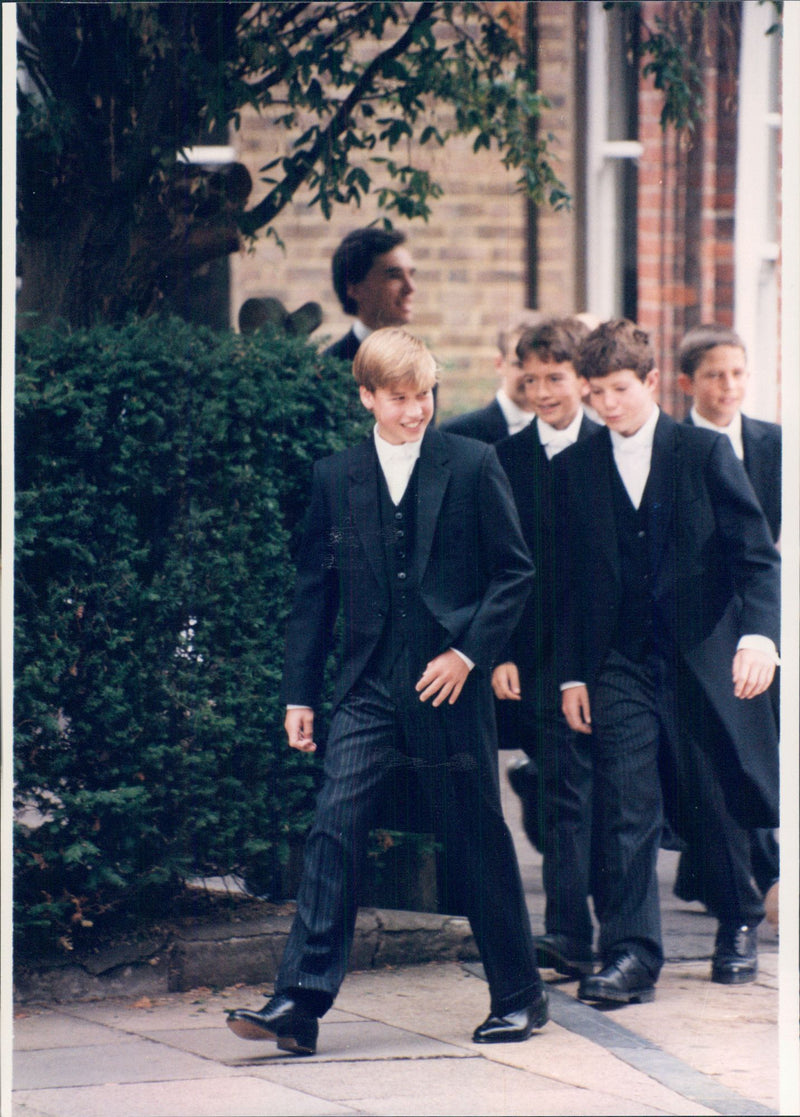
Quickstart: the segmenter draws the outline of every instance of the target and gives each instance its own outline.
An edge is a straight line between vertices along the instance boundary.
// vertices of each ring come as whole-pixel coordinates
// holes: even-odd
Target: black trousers
[[[595,908],[600,924],[600,952],[606,963],[626,948],[635,951],[656,977],[663,962],[656,864],[665,809],[671,824],[681,838],[705,851],[705,886],[720,922],[754,926],[764,918],[763,906],[749,874],[749,836],[731,814],[719,775],[725,762],[725,736],[690,673],[659,655],[649,655],[643,663],[634,663],[617,652],[611,652],[598,680],[591,704],[594,736],[594,804],[598,863],[594,891]]]
[[[304,870],[297,898],[297,911],[276,980],[276,993],[303,989],[325,995],[331,1004],[345,976],[355,926],[361,873],[369,831],[388,780],[401,779],[412,768],[443,851],[440,860],[449,883],[458,887],[450,909],[466,912],[488,977],[492,1011],[501,1015],[525,1007],[537,997],[541,986],[513,841],[503,819],[499,793],[495,731],[489,680],[473,669],[456,704],[436,707],[421,701],[414,689],[419,673],[410,656],[401,655],[386,678],[377,672],[366,675],[333,714],[324,759],[324,778],[305,852]]]
[[[592,949],[593,928],[588,899],[593,887],[592,804],[592,738],[571,730],[557,705],[556,691],[554,687],[547,706],[522,701],[513,704],[516,708],[517,746],[525,751],[535,767],[537,778],[529,780],[534,801],[530,805],[536,813],[541,844],[543,885],[546,897],[545,931],[560,934]]]

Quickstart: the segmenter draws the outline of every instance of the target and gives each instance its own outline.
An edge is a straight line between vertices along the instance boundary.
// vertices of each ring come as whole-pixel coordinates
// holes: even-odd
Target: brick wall
[[[548,313],[565,314],[585,310],[580,281],[578,226],[581,190],[578,150],[582,138],[579,134],[577,104],[579,84],[579,52],[582,47],[580,4],[542,2],[537,5],[538,61],[539,86],[547,95],[552,107],[544,112],[541,121],[541,134],[550,133],[556,171],[573,196],[573,208],[568,212],[556,212],[546,206],[539,207],[536,217],[538,265],[538,308]]]
[[[641,82],[639,97],[639,138],[645,149],[639,164],[638,213],[638,322],[652,333],[661,375],[661,403],[667,411],[682,418],[688,405],[676,382],[675,353],[685,330],[705,320],[733,325],[734,229],[738,36],[721,32],[720,16],[737,6],[721,2],[709,10],[705,40],[698,45],[696,59],[702,70],[705,99],[704,116],[692,137],[678,136],[672,128],[663,131],[659,122],[663,100],[650,79]],[[670,3],[652,2],[643,4],[643,18],[652,26],[657,16],[667,16]]]
[[[424,148],[414,156],[442,185],[445,194],[433,204],[431,221],[404,226],[418,271],[413,327],[432,347],[443,366],[440,402],[443,415],[483,405],[497,390],[493,365],[497,329],[527,305],[528,233],[527,203],[515,189],[515,174],[504,169],[496,152],[473,154],[469,139],[454,139],[444,149]],[[323,305],[324,321],[313,340],[336,339],[349,328],[349,320],[341,311],[330,284],[330,261],[337,244],[350,229],[369,224],[379,215],[373,202],[337,209],[327,223],[317,208],[310,208],[307,195],[298,195],[273,225],[286,250],[261,234],[254,248],[232,257],[232,321],[247,297],[277,295],[291,311],[310,299]],[[542,128],[553,133],[558,173],[571,189],[574,181],[574,25],[576,4],[540,3],[539,10],[541,86],[553,99]],[[539,212],[541,306],[556,313],[574,309],[575,214],[555,215],[543,206]],[[258,184],[259,167],[288,152],[285,134],[271,133],[255,113],[247,113],[232,141],[254,180],[253,205],[259,201],[266,188]],[[513,9],[521,16],[524,6],[517,3]]]
[[[412,327],[429,343],[443,366],[440,400],[443,413],[481,405],[496,390],[493,363],[497,325],[525,305],[526,218],[524,201],[514,190],[514,176],[504,169],[495,153],[474,155],[467,140],[455,140],[421,160],[445,189],[443,197],[433,203],[431,221],[398,226],[406,230],[417,269],[417,289]],[[276,295],[292,310],[310,299],[322,304],[325,321],[313,336],[315,340],[336,339],[349,328],[350,320],[342,311],[331,287],[330,261],[337,244],[349,230],[368,224],[379,215],[375,204],[368,201],[360,207],[337,208],[328,223],[308,202],[308,195],[298,195],[273,225],[286,249],[261,235],[253,249],[232,257],[233,318],[244,301],[253,296]],[[257,116],[247,114],[236,142],[240,156],[257,182],[259,168],[277,153]],[[255,204],[263,194],[258,186],[251,197]]]

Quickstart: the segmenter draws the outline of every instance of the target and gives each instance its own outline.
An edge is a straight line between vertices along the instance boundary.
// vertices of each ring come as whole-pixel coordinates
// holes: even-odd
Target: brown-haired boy
[[[656,864],[662,829],[662,803],[677,834],[705,850],[706,883],[719,923],[710,977],[723,984],[753,980],[757,970],[756,932],[764,913],[760,895],[729,854],[732,841],[747,844],[746,826],[777,824],[777,736],[772,706],[766,691],[774,675],[779,624],[779,558],[760,507],[727,438],[668,418],[657,406],[658,375],[648,335],[631,321],[615,320],[598,326],[582,345],[577,367],[590,384],[590,401],[607,428],[557,457],[556,483],[563,506],[564,623],[558,631],[563,713],[576,732],[593,732],[595,832],[599,860],[593,889],[603,968],[578,986],[581,999],[614,1003],[651,1000],[663,961]]]
[[[692,400],[692,406],[686,421],[726,435],[744,466],[777,545],[781,533],[782,435],[780,425],[746,416],[741,410],[750,376],[744,342],[735,330],[718,323],[706,323],[690,329],[679,344],[679,385]],[[756,829],[750,835],[751,866],[755,881],[770,906],[779,876],[779,848],[772,830]],[[702,851],[690,848],[681,855],[675,893],[685,900],[697,899],[709,906],[709,900],[703,889],[700,869],[704,855]],[[777,707],[777,679],[771,691]]]
[[[506,479],[491,445],[438,432],[430,426],[437,364],[422,342],[400,327],[375,331],[360,346],[353,366],[361,401],[377,420],[373,434],[359,445],[315,463],[310,508],[299,558],[295,599],[289,621],[282,689],[290,747],[314,752],[314,720],[337,617],[342,630],[331,723],[324,758],[325,776],[308,841],[296,915],[270,1001],[259,1011],[233,1010],[227,1023],[240,1038],[277,1041],[280,1048],[307,1055],[315,1052],[319,1018],[330,1008],[345,974],[357,911],[359,876],[382,785],[398,774],[415,769],[451,871],[447,880],[459,883],[458,908],[467,914],[484,963],[491,994],[491,1012],[472,1037],[478,1043],[522,1041],[547,1021],[547,1002],[535,961],[529,922],[513,844],[500,805],[490,674],[529,592],[533,571]]]
[[[529,759],[508,769],[511,786],[521,798],[526,835],[543,854],[542,875],[546,897],[545,933],[534,938],[539,964],[573,977],[592,972],[593,927],[588,902],[592,861],[591,838],[591,741],[570,729],[563,717],[555,668],[555,628],[560,619],[556,605],[558,535],[562,528],[552,489],[553,460],[564,448],[598,431],[600,426],[585,416],[582,405],[589,385],[575,368],[580,345],[590,330],[571,317],[545,319],[522,333],[515,350],[535,419],[526,429],[496,444],[497,455],[509,479],[525,537],[537,569],[534,586],[503,662],[496,667],[491,680],[499,706],[500,746],[523,749]]]

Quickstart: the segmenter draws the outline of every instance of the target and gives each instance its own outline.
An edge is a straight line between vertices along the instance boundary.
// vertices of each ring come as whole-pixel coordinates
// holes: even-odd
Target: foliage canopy
[[[374,191],[388,217],[426,218],[440,188],[419,162],[419,148],[445,144],[454,133],[472,135],[475,150],[496,146],[506,166],[519,171],[519,185],[535,199],[561,207],[568,196],[547,158],[547,139],[535,134],[535,122],[546,104],[523,57],[518,21],[523,4],[364,2],[19,4],[18,230],[23,281],[19,311],[36,313],[38,322],[58,316],[75,325],[153,312],[202,263],[233,251],[244,239],[266,230],[303,186],[327,218],[335,204],[357,202]],[[186,148],[224,136],[250,107],[279,135],[283,153],[262,169],[265,196],[248,210],[249,175],[243,167],[221,170],[181,161]]]

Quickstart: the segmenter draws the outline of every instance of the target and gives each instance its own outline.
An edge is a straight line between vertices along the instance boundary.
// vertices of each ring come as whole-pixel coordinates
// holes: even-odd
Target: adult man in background
[[[402,231],[369,227],[352,231],[339,244],[332,261],[332,277],[334,289],[345,313],[355,317],[349,332],[327,348],[325,354],[352,362],[361,343],[373,330],[388,326],[404,326],[412,320],[415,266],[409,250],[405,247],[406,237]]]

